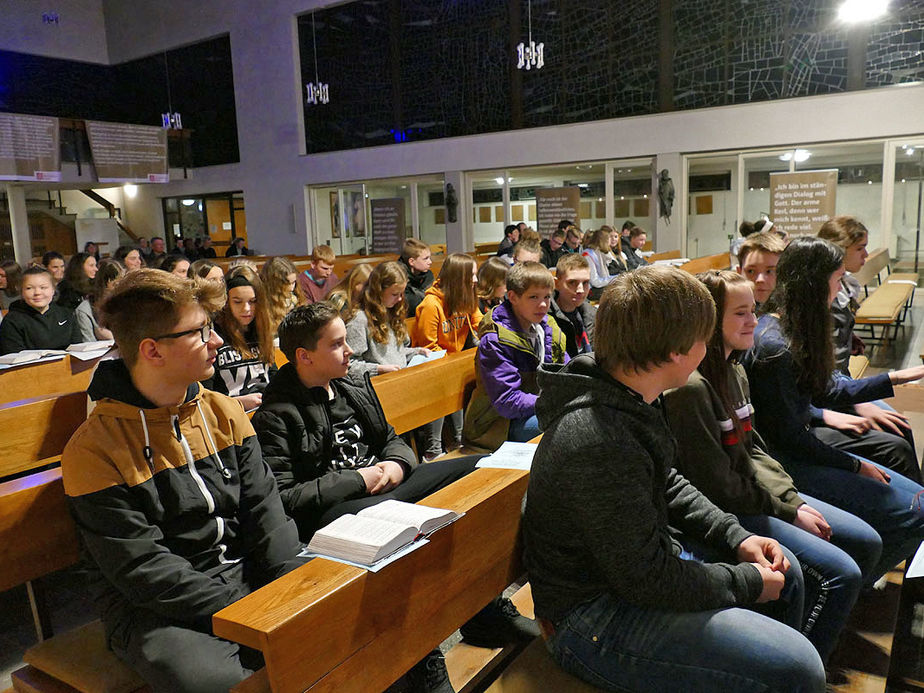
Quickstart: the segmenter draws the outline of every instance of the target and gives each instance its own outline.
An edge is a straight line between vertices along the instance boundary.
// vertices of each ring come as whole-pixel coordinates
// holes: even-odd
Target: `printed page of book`
[[[393,500],[387,500],[372,506],[368,507],[359,512],[358,516],[378,519],[401,524],[413,526],[422,534],[427,534],[459,518],[458,514],[450,510],[436,508]]]

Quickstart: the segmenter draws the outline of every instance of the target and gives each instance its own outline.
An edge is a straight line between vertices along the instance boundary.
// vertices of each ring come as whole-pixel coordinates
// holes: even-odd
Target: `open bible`
[[[458,519],[460,515],[454,511],[429,507],[393,500],[388,500],[364,509],[355,515],[345,515],[316,531],[307,547],[309,552],[364,565],[371,565],[385,558],[422,537],[426,536]]]

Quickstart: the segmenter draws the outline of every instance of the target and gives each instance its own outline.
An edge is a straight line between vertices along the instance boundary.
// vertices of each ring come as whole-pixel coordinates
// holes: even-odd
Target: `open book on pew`
[[[423,544],[427,536],[458,519],[462,515],[450,510],[435,508],[393,500],[388,500],[362,510],[354,515],[344,515],[316,531],[302,555],[307,556],[315,555],[376,570],[396,558]]]
[[[667,259],[659,260],[654,261],[653,265],[660,265],[679,266],[684,264],[690,261],[690,258],[675,258],[671,259]]]
[[[10,367],[43,361],[49,361],[62,359],[67,355],[67,351],[62,350],[42,349],[37,349],[33,350],[25,350],[0,356],[0,366]]]

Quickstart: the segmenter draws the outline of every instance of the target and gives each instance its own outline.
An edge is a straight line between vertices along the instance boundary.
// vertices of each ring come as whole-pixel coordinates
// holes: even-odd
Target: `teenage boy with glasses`
[[[67,445],[61,460],[65,490],[86,554],[111,649],[134,668],[155,691],[228,690],[262,664],[259,654],[212,635],[211,618],[215,612],[293,568],[300,546],[296,525],[285,516],[274,479],[265,464],[253,429],[241,406],[231,398],[202,388],[198,382],[211,376],[221,338],[211,328],[210,316],[225,302],[224,285],[202,280],[180,278],[160,270],[142,269],[129,274],[117,284],[101,306],[104,322],[112,331],[123,358],[100,364],[88,392],[99,404]]]

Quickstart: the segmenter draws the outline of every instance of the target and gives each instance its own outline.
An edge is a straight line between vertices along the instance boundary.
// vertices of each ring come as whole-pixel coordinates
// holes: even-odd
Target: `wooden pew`
[[[475,385],[475,349],[469,349],[453,354],[448,354],[439,360],[377,376],[371,381],[381,403],[387,419],[397,433],[404,433],[436,419],[464,408]]]
[[[852,276],[862,285],[866,296],[856,314],[856,324],[869,330],[871,339],[885,343],[890,340],[890,328],[892,328],[892,337],[897,336],[898,330],[903,323],[912,304],[917,281],[917,274],[892,274],[890,268],[890,260],[887,248],[881,248],[871,252],[864,266]],[[883,328],[878,337],[875,330],[879,325]],[[871,286],[879,286],[871,294],[870,290]],[[884,280],[882,275],[884,269],[887,275]]]
[[[686,263],[680,266],[680,268],[694,275],[712,269],[728,269],[730,265],[729,253],[726,251],[718,254],[692,259]]]
[[[215,614],[212,626],[216,634],[263,651],[267,667],[241,690],[368,692],[383,690],[523,573],[518,537],[520,506],[529,474],[511,470],[480,469],[420,502],[465,513],[459,521],[433,534],[429,543],[376,573],[318,558]]]
[[[647,260],[649,264],[653,264],[658,261],[663,260],[681,259],[681,250],[674,250],[659,253],[655,253],[648,257]]]
[[[100,360],[82,361],[68,355],[61,359],[0,370],[0,404],[57,393],[82,392],[87,389],[95,367]]]
[[[41,470],[0,483],[0,591],[26,584],[35,619],[39,643],[27,651],[24,658],[28,665],[12,675],[16,690],[37,691],[129,691],[143,688],[144,682],[108,650],[99,621],[51,639],[51,629],[39,578],[78,563],[79,551],[76,529],[67,509],[60,467],[45,469],[50,463],[57,463],[67,441],[86,416],[87,401],[82,391],[0,405],[0,477],[35,470]]]

